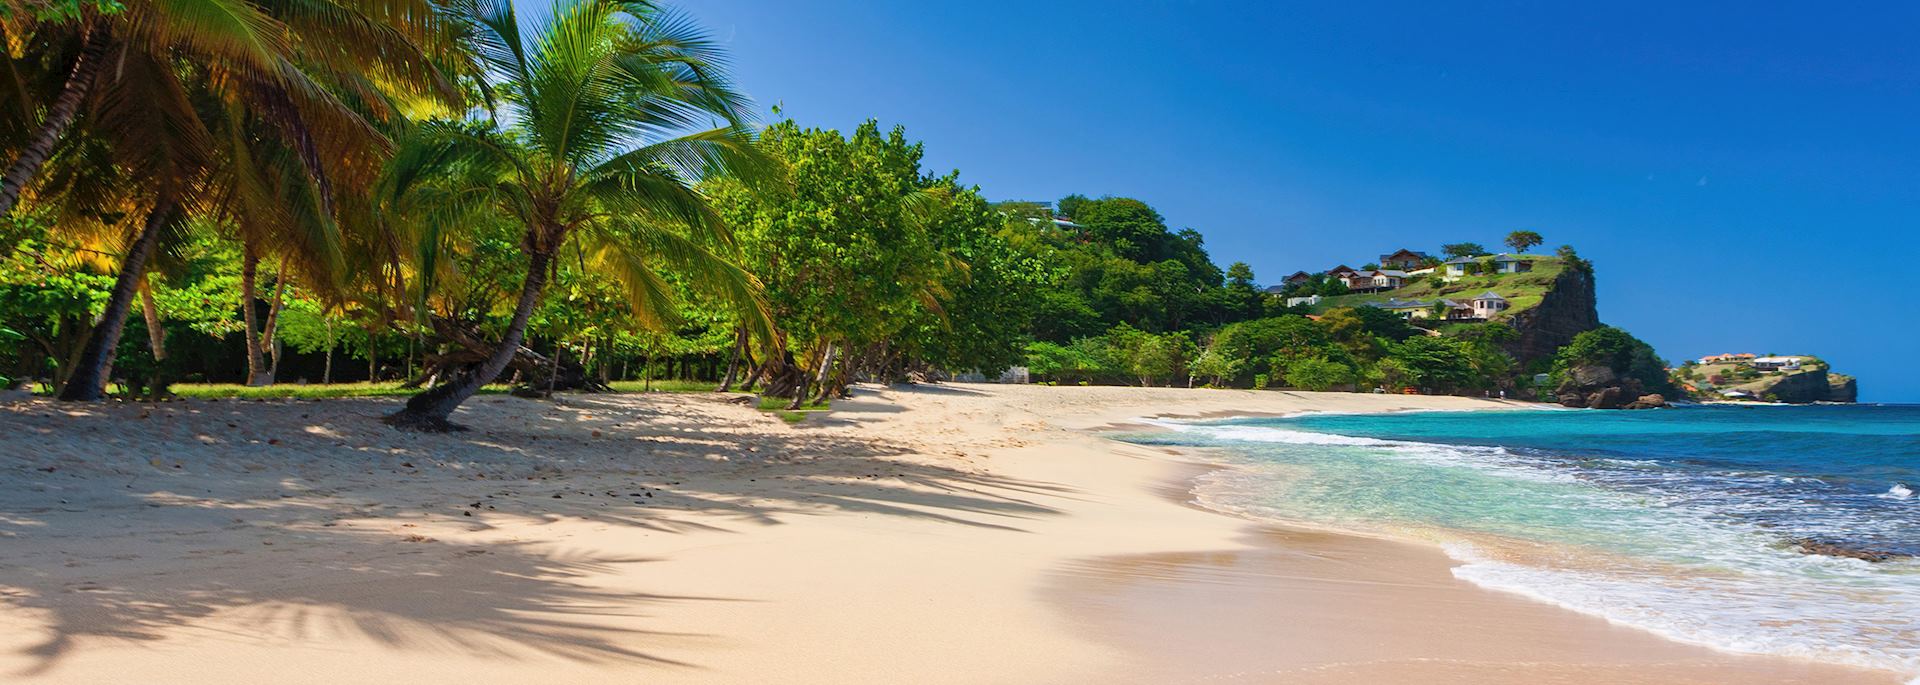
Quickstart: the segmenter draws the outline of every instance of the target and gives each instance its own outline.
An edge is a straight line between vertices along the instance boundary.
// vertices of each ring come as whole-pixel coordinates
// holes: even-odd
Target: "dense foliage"
[[[1622,378],[1636,380],[1646,391],[1672,395],[1679,394],[1671,381],[1666,362],[1659,357],[1651,346],[1619,328],[1607,326],[1578,334],[1572,342],[1560,350],[1554,361],[1554,374],[1563,376],[1573,369],[1582,366],[1606,367]]]
[[[1285,307],[1289,296],[1349,297],[1347,283],[1320,273],[1270,292],[1246,263],[1215,264],[1198,230],[1175,226],[1140,198],[1072,195],[1053,203],[990,202],[953,172],[930,172],[906,130],[869,121],[846,133],[785,121],[761,128],[729,80],[720,46],[680,15],[643,0],[563,0],[537,21],[523,21],[510,2],[402,2],[383,11],[358,3],[208,2],[244,21],[209,25],[165,2],[37,2],[0,15],[15,85],[1,93],[0,146],[7,164],[0,204],[0,376],[70,398],[164,396],[171,382],[398,382],[420,390],[397,421],[410,427],[442,427],[455,406],[489,382],[526,394],[606,389],[621,378],[694,377],[804,403],[838,396],[855,380],[936,379],[1026,366],[1040,382],[1488,392],[1514,387],[1513,330],[1499,323],[1416,327],[1397,314],[1372,306]],[[1603,335],[1568,348],[1561,363],[1614,363],[1638,377],[1658,362],[1644,344]],[[1541,244],[1539,233],[1514,231],[1506,243],[1521,252]],[[1444,245],[1446,257],[1484,257],[1479,243]],[[1592,269],[1567,247],[1560,251],[1571,269]],[[1485,258],[1467,264],[1469,274],[1492,270]]]

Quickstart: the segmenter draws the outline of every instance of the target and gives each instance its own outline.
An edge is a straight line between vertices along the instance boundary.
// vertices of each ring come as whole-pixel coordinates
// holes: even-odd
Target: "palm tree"
[[[79,118],[87,101],[101,90],[127,81],[127,60],[140,56],[206,67],[206,72],[224,79],[228,94],[274,105],[284,115],[300,116],[312,128],[341,134],[366,125],[344,105],[342,98],[360,104],[377,99],[378,83],[399,85],[423,92],[435,88],[451,92],[436,66],[455,55],[431,0],[124,0],[117,11],[102,11],[103,3],[80,2],[78,13],[15,11],[7,28],[46,54],[73,57],[47,65],[65,73],[50,103],[19,102],[22,112],[45,110],[37,124],[29,127],[0,180],[0,217],[9,212]]]
[[[431,122],[420,126],[396,153],[382,197],[393,217],[457,216],[478,205],[520,226],[528,268],[501,341],[482,361],[413,397],[387,421],[404,429],[449,430],[451,413],[485,384],[497,378],[520,351],[529,320],[561,254],[622,280],[639,321],[664,326],[674,316],[672,287],[658,269],[669,266],[700,288],[736,304],[762,340],[772,340],[757,281],[728,258],[735,250],[730,233],[694,186],[710,176],[761,177],[773,168],[745,123],[748,102],[726,79],[723,60],[710,39],[681,17],[642,0],[571,0],[555,4],[550,17],[527,36],[507,0],[472,0],[461,5],[471,42],[485,68],[483,90],[498,96],[487,122]],[[449,228],[444,221],[424,220],[414,228],[430,232]]]
[[[110,148],[114,163],[144,195],[145,218],[130,231],[115,289],[59,397],[69,400],[96,400],[102,396],[117,342],[133,297],[164,231],[195,215],[251,220],[332,209],[330,198],[373,182],[388,144],[375,122],[398,117],[397,95],[431,94],[453,103],[460,97],[438,72],[450,35],[433,6],[420,0],[373,2],[362,0],[151,0],[128,3],[122,14],[88,19],[85,41],[109,31],[115,46],[115,69],[87,77],[98,81],[80,85],[93,103],[81,127],[69,130],[51,157],[60,158],[91,142]],[[264,169],[248,163],[258,150],[285,149],[275,169],[284,179],[278,196],[257,190]],[[303,223],[277,225],[273,230],[286,234],[333,226],[324,218]],[[301,265],[338,263],[323,256],[299,261]],[[46,195],[75,194],[72,188],[49,187]],[[287,204],[287,197],[308,197],[311,202]],[[39,29],[56,33],[63,27],[50,24]],[[35,141],[22,155],[33,158]],[[70,78],[62,99],[76,86]]]

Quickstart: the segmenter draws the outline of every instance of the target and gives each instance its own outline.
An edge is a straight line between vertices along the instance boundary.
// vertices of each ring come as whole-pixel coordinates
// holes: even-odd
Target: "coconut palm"
[[[452,36],[432,5],[420,0],[150,0],[128,3],[121,14],[87,19],[81,27],[82,58],[97,36],[108,35],[116,56],[113,70],[70,76],[54,109],[78,88],[91,103],[81,127],[59,127],[65,138],[39,151],[47,130],[44,125],[22,151],[21,161],[76,156],[92,147],[105,147],[113,165],[138,192],[147,219],[130,224],[116,287],[60,395],[63,400],[91,400],[101,398],[118,338],[145,268],[166,229],[195,214],[266,227],[252,234],[274,236],[273,245],[322,282],[333,281],[331,253],[301,236],[334,228],[327,216],[335,198],[376,178],[388,144],[376,122],[400,118],[395,98],[430,93],[451,104],[460,98],[439,72]],[[70,186],[41,189],[48,196],[79,196]],[[61,24],[35,26],[36,35],[59,34]],[[270,163],[254,164],[256,157],[280,150]],[[282,180],[263,192],[261,178]],[[1,193],[18,193],[25,180]]]
[[[0,215],[7,215],[98,91],[127,81],[125,65],[135,55],[205,67],[231,94],[271,105],[284,117],[298,117],[314,130],[341,136],[366,125],[343,101],[374,106],[381,84],[451,91],[436,66],[455,53],[430,0],[124,0],[117,11],[101,11],[107,3],[82,2],[77,12],[10,12],[7,28],[11,38],[36,47],[43,67],[63,75],[50,101],[17,103],[22,113],[42,112],[38,124],[27,127],[0,181]]]
[[[384,196],[393,217],[457,216],[478,205],[520,226],[527,271],[501,340],[484,359],[414,397],[387,420],[398,428],[449,430],[451,413],[485,384],[497,378],[521,350],[527,326],[558,258],[564,257],[620,279],[642,324],[665,325],[674,317],[673,289],[660,270],[668,266],[698,287],[737,304],[764,341],[772,339],[757,281],[728,258],[735,251],[729,232],[695,186],[713,176],[762,177],[773,168],[746,125],[747,100],[732,88],[715,45],[697,27],[649,2],[628,0],[563,0],[527,35],[506,0],[477,0],[460,6],[474,47],[485,67],[484,90],[498,96],[489,121],[424,123],[395,154]],[[446,222],[427,220],[414,225],[424,231],[448,230]]]

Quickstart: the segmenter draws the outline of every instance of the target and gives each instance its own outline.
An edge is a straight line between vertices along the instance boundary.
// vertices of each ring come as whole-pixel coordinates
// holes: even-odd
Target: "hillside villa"
[[[1345,279],[1346,284],[1351,292],[1377,292],[1401,287],[1408,278],[1408,273],[1400,270],[1375,269],[1370,271],[1358,271],[1350,273]]]
[[[1413,319],[1469,322],[1489,320],[1516,306],[1508,297],[1519,296],[1529,303],[1527,287],[1538,284],[1516,284],[1517,290],[1505,296],[1490,290],[1470,298],[1457,294],[1451,299],[1439,296],[1457,287],[1443,287],[1440,281],[1455,282],[1473,275],[1499,276],[1534,272],[1538,260],[1543,259],[1551,267],[1553,258],[1509,254],[1479,255],[1440,262],[1426,253],[1407,249],[1379,255],[1380,262],[1360,269],[1341,264],[1319,273],[1297,271],[1285,277],[1283,284],[1266,287],[1264,291],[1289,307],[1319,307],[1324,305],[1373,306]],[[1368,296],[1395,291],[1403,288],[1414,288],[1411,298],[1388,297],[1384,302],[1365,297],[1346,300],[1345,295]],[[1315,293],[1314,283],[1322,281],[1344,285],[1346,293]],[[1437,273],[1442,277],[1429,282],[1425,276]]]
[[[1447,321],[1467,322],[1488,320],[1511,307],[1510,301],[1495,292],[1488,291],[1467,300],[1459,300],[1444,298],[1430,301],[1389,298],[1383,302],[1372,302],[1367,304],[1402,316],[1409,319],[1431,319],[1437,316]]]
[[[1534,264],[1533,259],[1503,253],[1490,258],[1494,274],[1526,273],[1533,270]],[[1459,257],[1444,262],[1444,279],[1453,280],[1469,275],[1470,265],[1477,264],[1488,258],[1484,257]]]
[[[1459,257],[1435,265],[1435,259],[1426,253],[1407,249],[1401,249],[1391,253],[1380,255],[1378,264],[1358,270],[1342,263],[1319,274],[1297,271],[1285,277],[1281,284],[1265,288],[1265,292],[1277,295],[1285,293],[1289,288],[1312,282],[1318,274],[1341,284],[1353,293],[1374,293],[1399,288],[1428,274],[1441,273],[1445,280],[1453,281],[1481,271],[1479,264],[1486,264],[1490,275],[1526,273],[1534,270],[1535,260],[1531,257],[1506,254]]]
[[[1427,253],[1405,249],[1401,249],[1393,253],[1381,255],[1378,261],[1379,268],[1406,271],[1421,269],[1431,257]]]
[[[1489,319],[1495,314],[1511,308],[1511,302],[1493,291],[1486,291],[1470,300],[1470,306],[1474,313],[1475,317],[1482,319]]]
[[[1796,371],[1800,369],[1805,358],[1797,356],[1771,356],[1752,358],[1751,363],[1754,369],[1762,371]]]

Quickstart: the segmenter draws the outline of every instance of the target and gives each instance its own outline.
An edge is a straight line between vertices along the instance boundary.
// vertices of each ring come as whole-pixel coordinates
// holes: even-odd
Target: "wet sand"
[[[1244,549],[1117,556],[1076,560],[1056,570],[1045,593],[1083,629],[1132,655],[1127,681],[1168,683],[1233,682],[1306,685],[1375,683],[1542,684],[1902,683],[1893,674],[1831,666],[1792,659],[1734,655],[1673,642],[1646,632],[1471,585],[1450,576],[1451,560],[1431,546],[1276,526],[1248,526]]]

